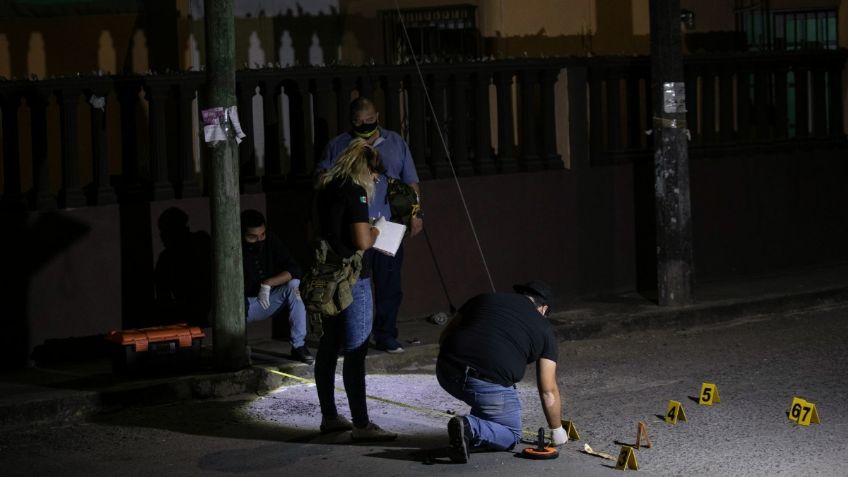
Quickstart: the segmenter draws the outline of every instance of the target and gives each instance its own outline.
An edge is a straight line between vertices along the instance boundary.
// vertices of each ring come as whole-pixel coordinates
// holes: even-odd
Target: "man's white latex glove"
[[[257,299],[262,308],[266,310],[270,307],[270,295],[271,287],[265,284],[261,284],[259,292]]]
[[[559,446],[563,445],[568,442],[568,435],[563,426],[558,426],[560,427],[551,430],[551,437],[554,445]]]

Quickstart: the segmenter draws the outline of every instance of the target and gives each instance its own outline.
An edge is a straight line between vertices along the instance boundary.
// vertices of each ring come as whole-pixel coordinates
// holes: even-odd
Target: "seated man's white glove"
[[[563,426],[558,426],[560,427],[551,430],[551,438],[555,446],[559,446],[563,445],[568,442],[568,435]]]
[[[266,310],[270,307],[270,295],[271,287],[265,284],[261,284],[259,292],[257,299],[262,308]]]

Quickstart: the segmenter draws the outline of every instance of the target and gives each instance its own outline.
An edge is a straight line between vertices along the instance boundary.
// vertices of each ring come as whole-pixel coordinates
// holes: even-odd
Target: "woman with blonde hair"
[[[318,348],[314,373],[322,415],[321,433],[352,430],[351,436],[354,441],[382,441],[395,439],[397,434],[385,431],[369,420],[367,409],[365,386],[365,360],[373,318],[370,276],[370,266],[363,260],[362,272],[351,290],[354,302],[337,316],[324,316],[323,321],[323,334]],[[358,139],[351,142],[331,168],[323,173],[318,180],[317,207],[320,237],[327,242],[334,253],[342,258],[348,258],[373,246],[380,231],[369,222],[368,204],[374,197],[375,176],[380,174],[382,167],[377,151],[364,140]],[[335,371],[340,350],[344,353],[343,380],[353,423],[338,413],[335,402]]]

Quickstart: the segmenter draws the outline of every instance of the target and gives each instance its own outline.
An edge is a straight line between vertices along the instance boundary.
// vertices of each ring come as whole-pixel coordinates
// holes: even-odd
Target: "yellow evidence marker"
[[[569,439],[569,440],[573,441],[580,440],[580,437],[578,432],[572,421],[560,421],[565,430]]]
[[[634,448],[629,446],[622,446],[621,450],[616,463],[615,469],[620,470],[627,470],[628,468],[634,470],[638,470],[638,464],[637,462]]]
[[[637,426],[637,434],[635,443],[634,448],[638,449],[641,447],[652,448],[652,443],[647,432],[645,422],[640,421]],[[642,443],[643,438],[645,443],[643,445]]]
[[[789,419],[800,425],[808,426],[812,423],[820,423],[820,418],[815,404],[798,397],[794,397],[790,408]]]
[[[687,419],[681,403],[679,401],[669,400],[667,411],[665,415],[665,422],[672,424],[676,424],[679,420],[685,422],[687,421]]]
[[[720,403],[720,398],[718,390],[716,385],[712,383],[706,383],[706,382],[702,384],[701,390],[698,401],[700,405],[705,405],[710,406],[716,403]]]

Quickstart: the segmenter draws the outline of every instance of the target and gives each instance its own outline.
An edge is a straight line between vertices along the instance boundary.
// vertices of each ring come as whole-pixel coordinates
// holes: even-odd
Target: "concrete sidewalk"
[[[164,404],[181,400],[220,397],[247,393],[260,394],[300,377],[311,378],[313,367],[288,359],[289,343],[249,335],[253,364],[251,368],[232,373],[215,373],[207,366],[190,375],[127,378],[113,375],[108,359],[95,359],[46,367],[35,367],[0,374],[0,429],[45,422],[59,422],[83,418],[91,414],[123,406]],[[559,303],[551,318],[562,341],[597,338],[632,331],[675,327],[682,328],[731,320],[743,317],[848,303],[848,264],[777,274],[701,283],[696,286],[696,301],[693,305],[677,308],[662,308],[636,293]],[[367,359],[368,373],[421,372],[432,371],[438,351],[438,336],[444,326],[431,323],[425,317],[400,320],[401,341],[407,351],[402,354],[391,354],[371,349]],[[205,340],[203,364],[210,362],[211,340]]]

